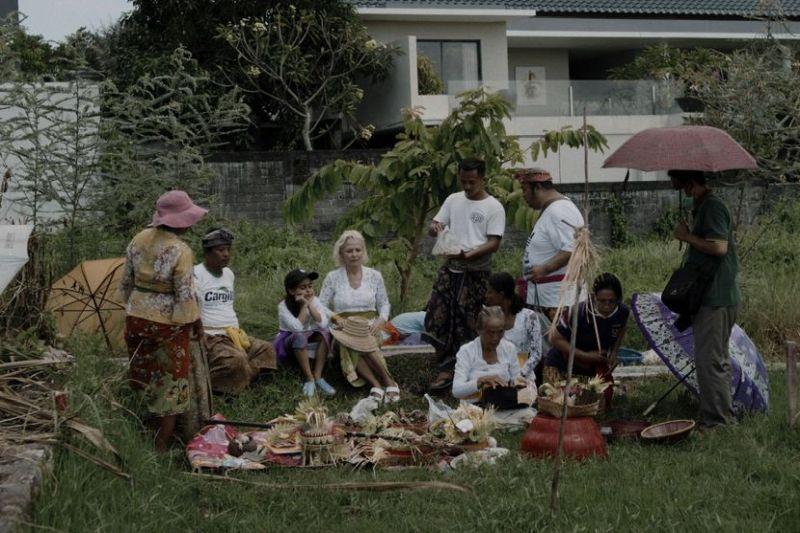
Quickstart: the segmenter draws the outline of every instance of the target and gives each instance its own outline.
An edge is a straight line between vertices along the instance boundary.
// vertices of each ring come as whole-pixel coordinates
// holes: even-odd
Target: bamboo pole
[[[433,481],[380,481],[325,483],[317,484],[299,484],[287,483],[271,484],[249,481],[233,477],[198,473],[184,473],[189,476],[213,481],[243,484],[257,487],[267,490],[288,491],[299,490],[360,491],[416,490],[426,489],[447,490],[465,493],[472,493],[471,489],[463,486],[445,482]]]
[[[587,124],[586,109],[584,106],[583,113],[583,136],[584,158],[585,183],[584,198],[584,222],[588,225],[589,197],[589,174],[588,167],[589,169],[588,160],[588,135]]]
[[[568,405],[567,404],[569,385],[572,375],[576,345],[576,341],[578,322],[578,309],[580,294],[580,288],[576,286],[574,303],[572,308],[570,348],[567,366],[567,375],[566,380],[567,384],[564,388],[562,402],[562,410],[560,420],[556,454],[554,460],[553,476],[551,485],[550,506],[551,511],[556,511],[558,507],[559,487],[563,448],[564,427],[566,419]]]
[[[571,310],[571,326],[570,347],[567,365],[566,385],[563,392],[561,417],[560,419],[556,453],[554,460],[553,476],[551,484],[550,507],[551,511],[557,511],[558,503],[561,467],[563,451],[563,445],[564,429],[568,407],[567,403],[569,386],[572,376],[576,346],[580,297],[585,280],[576,280],[573,306]],[[588,135],[585,106],[583,112],[584,169],[585,177],[584,206],[583,212],[584,222],[588,226],[589,198]]]
[[[786,342],[786,358],[787,380],[788,408],[788,420],[790,428],[794,428],[797,420],[798,402],[798,393],[797,389],[798,385],[797,366],[797,346],[795,342]]]

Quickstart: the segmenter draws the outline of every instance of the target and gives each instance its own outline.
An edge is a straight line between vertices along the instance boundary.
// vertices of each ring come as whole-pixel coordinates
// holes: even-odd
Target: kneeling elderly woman
[[[453,396],[461,400],[497,409],[495,414],[498,425],[507,427],[520,426],[528,423],[537,413],[530,406],[535,399],[535,388],[522,377],[515,345],[503,338],[505,331],[505,318],[501,307],[484,307],[478,316],[477,327],[480,336],[461,347],[458,351],[453,384]]]

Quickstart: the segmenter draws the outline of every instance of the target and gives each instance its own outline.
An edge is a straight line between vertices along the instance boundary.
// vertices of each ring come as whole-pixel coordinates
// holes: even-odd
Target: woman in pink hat
[[[190,336],[193,331],[199,338],[202,332],[199,308],[195,298],[193,271],[194,258],[190,247],[179,237],[206,214],[206,210],[194,204],[186,192],[175,190],[163,194],[157,201],[151,225],[137,234],[127,248],[126,261],[121,286],[126,302],[126,341],[130,356],[130,383],[132,388],[143,393],[156,427],[155,447],[158,452],[166,451],[174,432],[177,416],[189,409],[188,376],[190,363],[189,346]]]

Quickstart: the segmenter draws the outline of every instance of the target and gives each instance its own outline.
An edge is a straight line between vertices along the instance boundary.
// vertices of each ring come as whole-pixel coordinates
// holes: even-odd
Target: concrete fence
[[[260,152],[217,154],[209,164],[218,176],[212,184],[212,192],[216,196],[218,213],[228,218],[245,218],[278,225],[283,225],[282,209],[284,201],[296,191],[301,184],[317,170],[326,164],[340,158],[370,162],[377,162],[384,150],[361,150],[344,152],[330,151],[306,152]],[[671,189],[669,182],[657,182],[605,183],[590,183],[589,202],[590,219],[593,235],[599,243],[610,242],[611,228],[610,206],[613,197],[619,198],[629,231],[636,235],[645,235],[652,232],[657,221],[668,211],[679,209],[679,193]],[[771,184],[755,182],[742,185],[715,184],[716,191],[728,202],[735,220],[742,226],[750,225],[755,217],[781,198],[800,200],[800,187],[796,184]],[[329,238],[341,214],[356,203],[364,194],[348,186],[318,204],[314,220],[304,227],[323,240]],[[571,183],[557,186],[559,190],[573,199],[579,206],[583,206],[584,184]],[[509,228],[507,240],[515,243],[524,242],[527,232]]]

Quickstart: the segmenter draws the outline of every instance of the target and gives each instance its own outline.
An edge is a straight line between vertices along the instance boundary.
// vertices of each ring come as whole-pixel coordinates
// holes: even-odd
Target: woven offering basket
[[[567,411],[566,415],[568,418],[587,417],[593,417],[599,414],[601,402],[596,400],[587,404],[567,406]],[[562,404],[553,401],[544,397],[537,398],[537,407],[540,412],[556,418],[560,418],[562,413]]]
[[[480,442],[473,442],[469,441],[455,445],[460,448],[466,452],[479,451],[489,447],[488,439]]]
[[[383,467],[400,466],[425,466],[435,463],[440,454],[440,451],[429,447],[424,447],[411,450],[399,449],[391,449],[387,450],[387,455],[379,460],[378,465]]]

